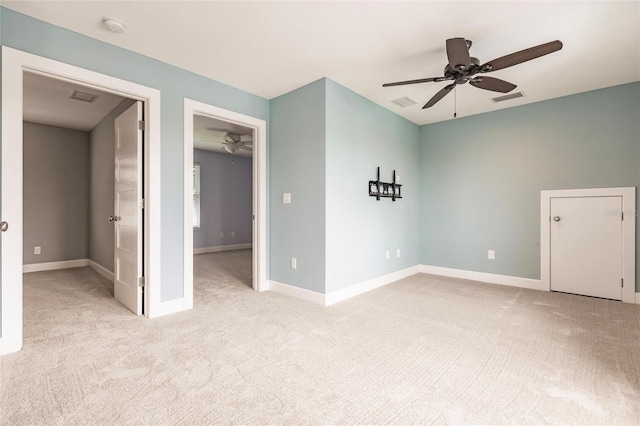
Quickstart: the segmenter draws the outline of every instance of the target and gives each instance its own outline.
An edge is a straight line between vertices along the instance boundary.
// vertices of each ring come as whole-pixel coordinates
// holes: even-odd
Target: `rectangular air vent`
[[[403,97],[390,101],[393,103],[398,106],[403,108],[406,107],[416,104],[416,102],[411,99],[407,97]]]
[[[499,96],[491,99],[495,102],[500,102],[508,100],[517,98],[524,97],[524,93],[522,92],[515,92],[517,93],[507,94],[509,95]]]
[[[95,95],[87,93],[74,90],[70,97],[72,99],[74,99],[80,101],[91,103],[95,101],[96,98],[97,100],[98,95]]]

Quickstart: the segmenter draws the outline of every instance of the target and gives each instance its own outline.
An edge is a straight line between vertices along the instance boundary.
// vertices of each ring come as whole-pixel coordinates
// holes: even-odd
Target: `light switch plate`
[[[290,204],[291,202],[291,193],[283,193],[283,204]]]

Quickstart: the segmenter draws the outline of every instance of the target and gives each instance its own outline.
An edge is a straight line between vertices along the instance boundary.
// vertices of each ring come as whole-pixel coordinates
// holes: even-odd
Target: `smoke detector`
[[[125,29],[125,27],[124,23],[117,19],[113,18],[108,18],[106,17],[102,19],[102,23],[105,28],[109,31],[115,33],[123,33]]]

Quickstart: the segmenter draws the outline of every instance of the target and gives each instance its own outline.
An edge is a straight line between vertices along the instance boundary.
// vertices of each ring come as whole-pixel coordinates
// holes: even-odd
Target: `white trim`
[[[114,282],[114,273],[103,266],[94,261],[90,259],[89,258],[88,265],[98,273],[110,281]]]
[[[157,317],[162,310],[155,312],[161,303],[160,261],[161,257],[160,198],[160,91],[155,89],[7,47],[2,45],[2,192],[3,220],[9,222],[10,230],[2,236],[2,309],[2,320],[3,354],[20,350],[22,343],[22,193],[22,160],[23,70],[54,78],[79,82],[83,85],[136,100],[145,101],[145,164],[147,177],[145,191],[145,221],[146,251],[145,255],[146,289],[145,294],[146,316]]]
[[[325,305],[329,306],[367,292],[389,284],[416,274],[420,272],[419,264],[415,266],[411,267],[382,276],[353,285],[346,288],[331,292],[325,295]]]
[[[635,303],[639,305],[640,305],[640,292],[638,293],[636,293],[635,299]]]
[[[218,252],[238,250],[244,249],[248,249],[252,248],[252,243],[246,243],[242,244],[236,244],[230,245],[216,246],[196,248],[193,249],[193,254],[200,254]]]
[[[189,298],[193,305],[193,256],[192,195],[192,178],[191,173],[193,161],[193,115],[202,115],[248,127],[253,130],[253,211],[254,219],[252,228],[253,254],[253,289],[257,291],[263,291],[268,289],[270,285],[267,279],[267,225],[266,221],[267,203],[266,171],[267,167],[266,156],[266,122],[260,119],[185,98],[184,103],[184,199],[183,203],[184,241],[184,290],[185,298]]]
[[[22,269],[23,273],[27,273],[43,271],[56,270],[74,268],[89,266],[89,259],[73,259],[75,260],[59,261],[49,262],[43,263],[27,264],[23,265]]]
[[[622,277],[625,283],[629,283],[622,290],[622,301],[626,303],[635,303],[635,255],[636,191],[636,187],[621,187],[616,188],[567,189],[563,190],[543,190],[540,194],[540,204],[541,212],[540,219],[541,281],[544,290],[550,291],[550,204],[550,198],[618,196],[622,197],[622,211],[626,213],[627,218],[622,222],[622,254],[623,258]]]
[[[398,281],[405,278],[416,274],[420,272],[420,265],[417,265],[353,285],[343,289],[337,290],[327,294],[316,292],[291,285],[275,281],[269,281],[269,286],[268,290],[307,301],[325,306],[329,306],[378,288]]]
[[[287,284],[275,281],[269,281],[268,284],[269,288],[267,289],[276,293],[292,297],[324,306],[325,304],[325,295],[321,293],[301,288]]]
[[[427,265],[420,265],[419,270],[423,273],[448,277],[470,280],[487,283],[537,290],[548,291],[541,282],[541,280],[526,278],[480,272],[479,272]]]

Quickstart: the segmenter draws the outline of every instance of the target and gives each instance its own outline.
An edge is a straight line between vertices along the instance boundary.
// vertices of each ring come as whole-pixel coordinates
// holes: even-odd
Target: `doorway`
[[[193,193],[194,173],[194,124],[196,120],[216,120],[217,126],[223,125],[222,129],[210,125],[215,131],[224,131],[223,140],[227,132],[235,133],[240,137],[237,141],[242,141],[242,133],[245,137],[243,150],[247,150],[250,144],[252,154],[251,167],[252,171],[251,234],[251,264],[252,278],[251,287],[256,291],[263,291],[268,289],[266,274],[266,246],[267,242],[266,229],[266,121],[216,107],[185,98],[184,119],[184,216],[185,292],[193,301],[193,277],[194,231],[193,227],[194,205]],[[230,135],[228,140],[233,141],[236,135]]]
[[[168,313],[160,300],[160,276],[159,269],[160,249],[159,238],[160,234],[159,183],[160,162],[159,147],[160,119],[159,91],[136,84],[2,46],[2,103],[3,107],[2,124],[2,220],[8,222],[8,229],[2,233],[1,275],[2,279],[2,339],[0,343],[0,354],[18,351],[22,346],[22,313],[23,217],[23,76],[25,72],[43,75],[56,79],[74,82],[106,92],[143,102],[146,119],[144,123],[145,139],[144,145],[146,177],[144,185],[146,197],[144,234],[145,254],[144,266],[146,281],[145,304],[148,308],[145,316],[158,316]]]
[[[611,299],[635,304],[635,188],[598,188],[592,189],[541,191],[541,279],[550,291],[555,291]]]

